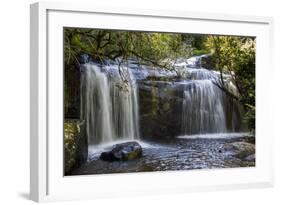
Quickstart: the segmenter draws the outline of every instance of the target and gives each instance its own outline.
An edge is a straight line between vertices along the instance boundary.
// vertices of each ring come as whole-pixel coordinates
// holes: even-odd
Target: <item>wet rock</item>
[[[255,154],[252,154],[248,156],[244,159],[247,161],[254,162],[255,160]]]
[[[221,152],[226,153],[226,152],[231,155],[232,155],[241,159],[244,159],[248,157],[251,159],[255,153],[255,145],[247,142],[231,142],[233,143],[228,143],[223,146],[221,150]]]
[[[114,162],[112,161],[117,161],[117,159],[110,150],[109,152],[102,152],[100,156],[100,159],[105,161]]]
[[[90,54],[82,54],[78,59],[78,60],[80,64],[84,64],[89,63],[93,61],[92,56],[91,58]]]
[[[215,67],[215,60],[213,56],[211,55],[203,55],[201,56],[201,60],[200,64],[201,62],[201,67],[203,67],[207,69],[214,69]]]
[[[131,160],[136,158],[140,158],[142,155],[142,148],[138,142],[132,141],[133,142],[128,142],[114,145],[112,149],[112,150],[106,152],[102,152],[100,156],[101,161],[102,160],[111,162],[116,161],[124,161]]]
[[[144,81],[138,83],[139,93],[139,106],[140,114],[139,118],[140,126],[140,135],[144,138],[148,139],[155,138],[172,137],[180,135],[181,126],[181,122],[178,117],[181,116],[182,106],[182,99],[183,87],[180,85],[162,81],[160,82]]]
[[[64,162],[65,166],[64,169],[65,175],[67,175],[71,173],[71,171],[80,166],[84,163],[86,162],[88,155],[88,143],[86,135],[86,131],[85,122],[80,120],[74,119],[65,119],[64,124]]]

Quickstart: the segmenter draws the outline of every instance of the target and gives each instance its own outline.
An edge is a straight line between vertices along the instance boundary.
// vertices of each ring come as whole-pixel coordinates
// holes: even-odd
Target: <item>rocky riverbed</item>
[[[157,171],[189,170],[196,169],[230,168],[247,167],[255,166],[255,137],[247,134],[250,130],[245,122],[245,111],[240,101],[230,96],[238,96],[237,89],[231,80],[231,76],[228,72],[221,75],[218,71],[202,67],[202,59],[207,57],[203,55],[184,59],[178,59],[174,64],[176,71],[145,65],[141,65],[132,59],[120,67],[119,63],[110,61],[105,63],[97,62],[90,59],[80,64],[81,77],[80,91],[81,114],[76,118],[83,119],[83,125],[80,130],[80,119],[78,125],[78,130],[73,122],[70,130],[65,125],[65,175],[100,174]],[[229,94],[225,93],[217,84],[222,76],[230,89]],[[124,73],[129,78],[124,81]],[[119,145],[125,142],[130,144]]]
[[[113,145],[106,145],[103,147],[94,147],[90,148],[90,154],[86,163],[72,172],[71,175],[99,174],[116,173],[141,172],[156,171],[167,171],[182,170],[203,169],[249,167],[255,166],[255,159],[254,154],[255,152],[254,137],[241,137],[234,135],[228,134],[229,136],[218,135],[217,137],[211,136],[191,136],[175,138],[147,141],[139,141],[139,143],[142,147],[142,157],[126,161],[115,161],[111,162],[100,159],[101,152],[111,149]]]

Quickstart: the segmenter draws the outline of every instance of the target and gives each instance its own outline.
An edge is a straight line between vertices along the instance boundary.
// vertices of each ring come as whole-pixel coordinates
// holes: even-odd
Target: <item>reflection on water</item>
[[[203,136],[199,137],[193,136],[182,137],[170,139],[162,139],[158,141],[141,141],[140,143],[143,148],[143,155],[141,158],[129,161],[121,162],[108,162],[100,160],[99,156],[102,151],[111,147],[111,145],[105,146],[99,149],[96,147],[89,148],[93,152],[90,152],[88,162],[77,169],[73,171],[72,175],[93,174],[118,173],[139,172],[153,171],[178,170],[204,169],[219,168],[247,167],[255,166],[255,162],[245,161],[228,154],[220,151],[224,144],[237,141],[251,141],[255,139],[252,137],[240,137],[241,135],[234,134],[229,137],[217,137]]]

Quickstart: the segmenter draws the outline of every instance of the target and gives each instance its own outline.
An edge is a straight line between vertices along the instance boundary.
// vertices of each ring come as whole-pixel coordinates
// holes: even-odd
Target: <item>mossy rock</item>
[[[164,83],[160,82],[156,85],[151,82],[139,82],[139,107],[141,115],[140,116],[140,126],[141,136],[144,138],[151,138],[172,137],[180,135],[181,126],[181,122],[178,118],[181,116],[182,104],[182,97],[180,96],[182,93],[182,88],[176,87],[176,86],[166,82]]]
[[[109,162],[116,161],[125,161],[132,160],[138,158],[140,158],[142,155],[142,148],[140,144],[138,142],[132,141],[133,142],[128,142],[117,144],[113,146],[112,150],[106,152],[102,152],[99,158],[105,161],[111,161]]]
[[[64,123],[64,169],[65,175],[66,175],[70,174],[72,170],[78,167],[87,160],[88,152],[88,145],[84,123],[79,120],[75,120],[71,119],[72,120],[65,120]]]

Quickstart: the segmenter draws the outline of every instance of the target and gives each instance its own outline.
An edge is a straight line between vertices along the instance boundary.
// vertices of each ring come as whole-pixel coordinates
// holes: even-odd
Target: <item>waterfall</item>
[[[185,85],[184,94],[182,118],[182,130],[184,134],[193,134],[213,133],[226,132],[226,118],[224,110],[223,100],[224,96],[221,90],[214,85],[210,80],[193,80]]]
[[[185,69],[189,74],[189,80],[184,82],[182,110],[182,128],[181,132],[186,135],[197,134],[215,133],[238,132],[245,130],[245,127],[242,122],[243,110],[240,103],[226,95],[219,87],[214,84],[214,82],[219,82],[219,74],[214,71],[205,69],[195,65],[199,65],[201,64],[192,61],[200,61],[200,58],[194,58],[188,61]],[[190,66],[191,63],[194,66]]]
[[[126,140],[139,139],[140,135],[139,130],[139,114],[138,83],[146,81],[147,76],[151,75],[162,76],[162,75],[169,76],[167,72],[158,71],[148,67],[143,66],[139,68],[136,64],[126,62],[121,65],[115,62],[108,62],[105,64],[96,63],[89,61],[81,64],[80,112],[81,119],[85,121],[89,145],[95,145],[103,143],[112,142],[119,139]],[[178,64],[186,79],[176,82],[179,86],[179,90],[174,92],[175,96],[183,100],[179,104],[175,104],[175,110],[179,110],[182,112],[175,111],[177,116],[167,117],[168,120],[179,117],[178,134],[188,135],[195,134],[222,133],[247,131],[242,119],[244,115],[243,108],[239,102],[229,96],[217,86],[213,82],[219,82],[220,74],[216,71],[202,68],[200,62],[200,57],[192,57],[185,62]],[[234,93],[236,88],[230,81],[229,86]],[[162,94],[172,97],[170,92],[164,90]],[[145,101],[141,100],[140,104],[143,108]],[[142,124],[145,114],[141,113]],[[227,79],[227,73],[223,77]],[[160,124],[165,122],[158,121]],[[143,86],[140,91],[143,92]],[[171,90],[175,89],[171,86]]]
[[[132,76],[129,71],[129,68],[127,74],[130,79],[126,83],[122,81],[115,65],[110,65],[104,66],[92,63],[86,63],[81,65],[81,69],[82,73],[81,78],[81,119],[85,120],[86,124],[86,129],[89,145],[92,145],[109,142],[119,139],[134,139],[139,137],[138,118],[138,91],[136,83],[132,80]],[[113,71],[114,75],[109,74]]]

